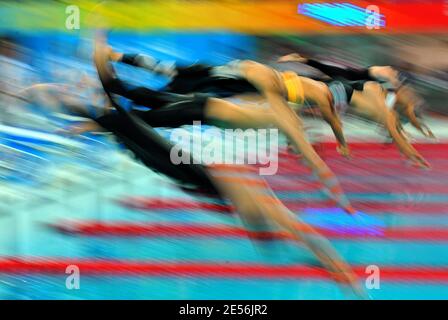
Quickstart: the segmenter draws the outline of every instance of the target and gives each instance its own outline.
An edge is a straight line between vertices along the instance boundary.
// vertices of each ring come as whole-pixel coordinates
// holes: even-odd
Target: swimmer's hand
[[[97,125],[96,122],[92,121],[87,121],[87,122],[76,124],[65,128],[59,129],[56,132],[56,133],[67,136],[74,136],[89,132],[97,132],[102,131],[100,126]]]
[[[351,153],[349,147],[347,145],[343,146],[344,145],[338,145],[336,148],[337,152],[341,155],[348,159],[352,158],[351,157]]]
[[[69,126],[71,127],[61,128],[56,130],[55,133],[56,134],[61,135],[67,137],[71,137],[79,135],[86,132],[86,131],[81,130],[81,128],[77,126]]]
[[[422,169],[430,169],[431,167],[429,163],[419,154],[417,152],[417,154],[412,155],[410,159],[414,165]]]
[[[322,188],[322,192],[331,199],[341,208],[348,214],[351,215],[355,215],[356,211],[353,206],[349,203],[347,198],[346,198],[345,194],[337,194],[333,192],[327,187],[326,186]]]
[[[287,152],[290,153],[297,155],[299,155],[300,157],[301,154],[288,139],[287,148]]]
[[[348,286],[358,298],[365,299],[369,299],[369,297],[365,291],[360,284],[360,282],[357,276],[351,268],[345,262],[338,260],[332,260],[331,266],[329,266],[331,270],[330,274],[333,279],[340,284]]]
[[[118,52],[114,51],[112,47],[111,46],[107,46],[106,51],[106,53],[110,61],[112,61],[116,62],[121,61],[123,57],[123,53]]]
[[[421,130],[420,130],[424,136],[432,139],[436,139],[436,137],[433,133],[429,128],[429,127],[423,124],[421,126]]]
[[[303,57],[297,53],[293,53],[281,57],[276,61],[279,63],[293,62],[306,63],[308,59],[304,57]]]
[[[292,144],[288,144],[287,147],[287,152],[289,153],[298,155],[299,154]]]

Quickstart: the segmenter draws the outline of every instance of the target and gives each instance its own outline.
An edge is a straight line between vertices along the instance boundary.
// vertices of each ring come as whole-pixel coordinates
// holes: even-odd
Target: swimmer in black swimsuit
[[[387,90],[384,89],[378,79],[382,79],[382,83],[387,83],[389,87],[396,87],[399,83],[394,70],[389,67],[372,67],[368,69],[359,70],[342,68],[320,63],[314,60],[303,58],[295,54],[279,58],[279,62],[285,62],[294,61],[308,63],[312,66],[317,68],[332,78],[319,82],[327,84],[316,90],[309,89],[307,92],[314,92],[313,95],[322,97],[317,103],[325,119],[331,126],[338,141],[348,153],[348,148],[343,137],[342,127],[337,111],[339,106],[345,108],[349,105],[351,106],[350,111],[369,119],[384,125],[387,130],[401,152],[417,165],[423,168],[427,168],[430,166],[423,157],[412,146],[401,132],[399,122],[395,113],[391,109],[395,103],[386,104],[387,97]]]
[[[410,86],[409,81],[410,76],[403,72],[398,71],[389,66],[373,66],[363,69],[357,69],[327,64],[313,59],[305,58],[295,53],[279,58],[279,62],[283,62],[294,61],[304,63],[319,70],[325,74],[330,76],[334,79],[341,79],[347,81],[375,81],[381,83],[383,87],[387,92],[386,103],[389,109],[394,109],[403,117],[425,136],[431,138],[435,138],[430,129],[418,119],[416,110],[421,108],[424,103],[422,98],[418,96],[414,89]]]
[[[173,164],[170,159],[170,152],[173,147],[170,142],[163,138],[154,130],[133,113],[128,113],[111,98],[105,110],[98,109],[93,112],[87,107],[64,95],[66,87],[62,85],[52,84],[42,84],[33,86],[22,92],[25,101],[36,102],[41,99],[46,100],[41,102],[50,104],[50,110],[60,112],[64,111],[70,114],[94,119],[101,125],[103,130],[112,132],[135,156],[139,160],[149,168],[169,177],[189,190],[194,187],[225,200],[229,200],[245,225],[252,231],[259,228],[264,231],[273,228],[282,230],[298,243],[303,244],[310,249],[338,283],[349,286],[355,294],[362,298],[367,297],[355,274],[333,248],[329,242],[315,230],[287,209],[275,195],[264,180],[257,175],[251,172],[251,168],[244,166],[217,165],[208,167],[192,164]],[[92,126],[92,122],[86,122],[83,131],[97,129],[98,125]],[[118,111],[112,112],[116,107]]]
[[[109,56],[111,61],[124,63],[133,66],[145,69],[153,73],[162,75],[170,79],[169,83],[160,91],[182,94],[197,93],[211,93],[215,97],[224,98],[247,93],[259,93],[258,89],[244,77],[239,69],[242,61],[236,60],[222,66],[213,66],[202,64],[195,64],[185,67],[177,66],[176,64],[159,61],[151,56],[143,54],[127,54],[116,52],[110,48]]]
[[[194,188],[202,190],[219,197],[219,193],[202,166],[195,164],[189,165],[183,164],[175,165],[168,161],[160,161],[160,159],[168,159],[174,144],[162,138],[156,131],[149,127],[144,130],[139,130],[129,118],[129,116],[123,116],[116,113],[111,117],[113,109],[105,95],[103,89],[93,81],[82,81],[86,87],[90,87],[92,94],[85,99],[80,99],[82,85],[75,88],[69,85],[61,84],[37,84],[20,91],[17,95],[26,101],[44,108],[46,112],[53,112],[72,115],[84,118],[80,125],[75,126],[69,130],[71,134],[89,131],[97,129],[99,124],[107,131],[113,132],[129,150],[131,150],[136,158],[155,171],[168,176],[187,189]],[[187,152],[183,152],[183,157],[191,157]],[[87,119],[95,119],[96,122],[92,121]]]
[[[356,275],[334,250],[329,242],[310,226],[299,219],[283,205],[281,201],[277,198],[264,180],[260,177],[251,173],[251,169],[245,166],[214,165],[210,167],[201,167],[206,173],[211,182],[225,198],[229,199],[245,224],[251,229],[256,228],[276,227],[288,233],[296,242],[305,244],[316,256],[336,281],[350,286],[354,293],[365,299],[366,294],[358,282]],[[106,129],[112,129],[114,133],[118,133],[120,138],[128,139],[132,144],[136,141],[138,146],[145,147],[144,139],[154,139],[153,135],[146,135],[146,131],[152,128],[133,112],[127,112],[114,100],[112,93],[108,91],[110,87],[110,78],[105,47],[97,43],[95,51],[95,62],[101,82],[112,104],[118,111],[112,119],[116,120],[112,126],[99,120],[100,124],[105,124]],[[158,159],[162,163],[171,161],[166,154]],[[126,124],[125,132],[120,128],[121,120]],[[137,148],[132,151],[137,152],[141,151]],[[193,102],[197,98],[192,97]],[[152,142],[148,145],[152,148]]]
[[[225,100],[201,94],[182,95],[164,91],[155,91],[145,87],[134,87],[118,78],[107,60],[114,56],[114,52],[104,44],[104,51],[107,56],[101,71],[104,78],[104,85],[109,91],[127,98],[139,105],[151,107],[150,111],[134,111],[132,112],[151,126],[176,127],[198,121],[218,126],[244,128],[264,128],[268,126],[275,126],[290,139],[293,144],[302,154],[305,161],[317,175],[331,197],[344,209],[350,213],[354,212],[331,169],[325,164],[304,136],[299,118],[289,107],[283,97],[283,80],[285,76],[267,67],[252,61],[239,61],[225,66],[209,68],[205,67],[191,67],[188,72],[184,71],[184,79],[173,80],[177,85],[170,84],[170,87],[177,86],[179,90],[188,83],[185,78],[195,78],[194,84],[202,82],[192,75],[196,73],[209,74],[209,78],[216,78],[216,81],[226,81],[230,87],[238,87],[232,82],[231,75],[239,82],[249,82],[245,87],[259,88],[271,106],[276,104],[276,108],[265,109],[240,106]]]
[[[218,195],[223,199],[229,199],[246,225],[252,229],[256,227],[265,229],[271,226],[284,231],[293,239],[301,244],[305,244],[316,256],[337,282],[348,285],[360,297],[366,296],[350,266],[346,264],[333,248],[329,242],[310,226],[300,220],[281,203],[261,177],[250,173],[250,168],[243,166],[232,166],[222,165],[207,167],[200,165],[174,165],[170,159],[170,150],[172,146],[133,112],[128,112],[118,104],[104,85],[108,101],[108,111],[90,113],[85,106],[78,106],[62,99],[61,103],[65,103],[69,109],[82,116],[93,118],[106,129],[114,133],[137,158],[150,168],[168,176],[181,183],[199,187]],[[107,80],[103,73],[107,60],[105,60],[100,47],[95,52],[95,61],[102,81]],[[36,90],[39,92],[45,89],[45,85],[33,87],[30,91]],[[61,95],[54,95],[55,100],[61,99]],[[111,108],[115,108],[118,112],[110,113]],[[241,172],[246,173],[241,178]],[[47,97],[54,97],[50,93]]]
[[[419,118],[419,114],[424,103],[422,98],[418,96],[414,89],[410,86],[409,81],[410,76],[403,72],[398,71],[389,66],[373,66],[363,69],[358,69],[332,65],[328,64],[312,59],[303,57],[295,53],[280,58],[279,61],[284,62],[292,61],[304,63],[317,69],[334,79],[339,79],[347,81],[375,81],[381,83],[386,92],[386,104],[389,109],[394,109],[403,119],[403,121],[408,121],[425,136],[431,138],[436,138],[431,131]]]
[[[323,72],[329,73],[333,78],[320,81],[298,76],[291,72],[281,73],[288,101],[300,105],[305,101],[317,103],[321,108],[321,112],[324,118],[331,126],[339,143],[338,150],[343,156],[349,156],[350,152],[342,131],[342,125],[340,119],[340,115],[346,112],[354,91],[364,92],[365,82],[372,81],[378,82],[380,78],[383,83],[389,83],[388,87],[396,86],[399,82],[395,80],[396,76],[394,70],[389,67],[373,67],[363,70],[340,68],[320,63],[314,60],[309,60],[309,64],[315,67],[321,68]],[[124,54],[111,51],[111,59],[147,69],[153,72],[162,74],[172,79],[165,89],[178,93],[195,92],[206,92],[221,97],[226,97],[231,95],[258,91],[255,87],[245,79],[240,77],[234,69],[238,63],[232,62],[228,67],[222,66],[215,67],[196,64],[188,67],[177,67],[173,64],[167,65],[149,56],[138,54]],[[401,151],[414,161],[421,166],[426,166],[425,162],[406,141],[404,136],[400,136],[400,124],[397,120],[397,132],[390,132]],[[398,102],[403,101],[407,98],[405,113],[412,123],[423,132],[424,125],[417,123],[412,102],[416,99],[409,99],[410,94],[405,94],[405,89],[402,85],[396,96]],[[290,55],[279,60],[294,61],[297,55]],[[366,92],[375,91],[370,83]],[[386,102],[393,95],[386,95]],[[330,92],[322,96],[322,91]],[[433,134],[427,129],[428,135]],[[322,82],[327,85],[322,87]],[[360,103],[360,99],[354,99]]]

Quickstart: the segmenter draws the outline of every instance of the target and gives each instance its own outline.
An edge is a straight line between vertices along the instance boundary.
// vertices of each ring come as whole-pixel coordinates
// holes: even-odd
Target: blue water
[[[85,181],[76,185],[64,180],[50,182],[46,185],[6,186],[26,196],[20,201],[8,196],[0,198],[0,257],[94,259],[110,259],[166,262],[251,263],[318,266],[318,260],[307,250],[287,242],[278,241],[254,243],[247,239],[209,238],[90,237],[62,234],[48,227],[48,223],[60,223],[65,220],[98,220],[106,222],[186,223],[240,225],[238,218],[204,210],[138,211],[121,207],[113,201],[122,197],[139,195],[165,199],[193,199],[146,168],[114,163],[110,168],[100,168],[104,173],[95,177],[92,167],[79,171],[80,160],[75,161],[78,167],[73,167],[73,163],[52,159],[54,164],[67,166],[64,170]],[[81,286],[79,290],[66,289],[66,274],[61,269],[61,274],[0,274],[0,299],[351,299],[352,295],[330,280],[296,279],[238,279],[210,277],[163,277],[132,275],[120,276],[107,274],[87,275],[81,270]],[[415,212],[411,214],[400,214],[396,212],[360,212],[355,219],[336,209],[309,209],[296,213],[305,221],[315,226],[351,232],[377,232],[377,239],[330,239],[337,251],[351,264],[361,266],[376,265],[380,267],[448,267],[448,242],[385,240],[381,232],[389,228],[412,227],[448,228],[448,206],[443,212]],[[180,64],[194,63],[199,60],[214,64],[220,64],[235,58],[248,58],[256,56],[256,41],[254,37],[220,33],[212,35],[189,34],[157,35],[114,34],[110,42],[124,50],[138,48],[161,59],[184,57]],[[433,159],[434,171],[420,171],[404,176],[392,170],[384,176],[372,169],[371,174],[356,174],[356,163],[366,161],[383,162],[386,167],[399,160],[363,158],[358,155],[339,177],[341,182],[377,183],[377,190],[371,193],[359,192],[347,193],[349,199],[374,203],[403,203],[410,207],[415,202],[432,203],[448,203],[448,193],[413,193],[420,183],[443,184],[448,180],[448,170],[439,170],[445,167],[448,159]],[[50,71],[56,68],[47,56],[65,57],[67,52],[76,52],[79,44],[76,36],[43,34],[24,37],[24,41],[35,53],[29,63],[39,71],[40,81],[63,81],[51,78]],[[373,299],[448,299],[448,283],[393,282],[381,279],[380,289],[368,290]],[[312,202],[326,199],[324,194],[317,190],[313,192],[278,192],[280,199]],[[156,87],[164,86],[164,81],[141,71],[136,75],[124,67],[117,70],[126,78],[137,78]],[[66,59],[70,66],[82,64],[89,72],[93,72],[90,60],[75,61],[70,54]],[[404,183],[402,192],[387,192],[387,182],[398,182]],[[311,176],[289,174],[286,178],[299,183],[309,181]],[[51,44],[59,41],[67,45],[54,48]],[[214,48],[220,52],[210,52],[210,48]],[[331,167],[332,159],[325,159]]]
[[[114,165],[97,170],[79,165],[71,168],[82,171],[74,176],[86,176],[83,184],[67,183],[41,185],[38,189],[33,185],[24,185],[21,193],[34,195],[34,200],[6,201],[0,215],[0,256],[6,257],[64,259],[91,259],[178,263],[189,262],[223,264],[228,263],[319,266],[317,259],[306,249],[285,241],[253,242],[246,238],[155,237],[96,237],[59,233],[48,225],[71,220],[95,220],[105,222],[126,222],[204,224],[242,226],[239,217],[205,210],[189,210],[183,209],[140,211],[119,206],[116,200],[128,196],[145,196],[162,199],[181,199],[195,201],[214,201],[203,197],[194,198],[175,187],[167,178],[161,177],[141,166],[120,164],[116,159]],[[158,276],[96,274],[95,276],[81,273],[81,286],[79,290],[68,290],[65,283],[67,276],[62,269],[60,274],[0,274],[0,298],[5,299],[260,299],[352,299],[354,295],[331,280],[276,278],[242,278]],[[384,238],[384,231],[390,228],[414,227],[427,228],[448,228],[448,216],[443,212],[416,212],[409,214],[375,211],[350,216],[336,208],[309,208],[296,213],[301,219],[314,226],[357,235],[374,234],[375,238],[330,239],[335,248],[348,263],[362,268],[366,266],[416,268],[448,266],[448,247],[445,241],[393,241]],[[400,282],[383,279],[379,289],[368,290],[373,299],[448,299],[448,283],[425,283],[414,281]],[[387,192],[387,181],[393,182],[395,177],[376,174],[373,180],[381,178],[384,183],[375,193],[357,192],[347,193],[349,199],[381,204],[395,202],[411,207],[416,203],[445,203],[448,195],[437,193],[412,192],[407,185],[401,192]],[[325,195],[318,190],[311,192],[277,192],[282,200],[312,203],[316,200],[326,200]],[[349,179],[357,180],[356,169],[349,175],[344,175],[342,181]],[[309,175],[294,176],[294,181],[309,181]],[[448,174],[440,173],[440,181],[448,178]],[[20,188],[11,184],[11,190]],[[364,282],[367,275],[359,279]],[[434,167],[444,166],[443,162]],[[367,178],[362,183],[370,183]],[[97,177],[91,175],[99,172]],[[58,165],[66,165],[67,161]]]
[[[120,207],[112,200],[122,196],[137,195],[160,196],[171,199],[182,193],[149,173],[127,185],[105,179],[99,186],[107,186],[101,196],[92,191],[70,196],[64,204],[56,203],[20,209],[0,216],[0,225],[3,231],[0,235],[0,255],[4,256],[65,258],[76,259],[88,258],[176,262],[196,261],[222,264],[234,262],[291,265],[289,264],[319,265],[317,261],[309,251],[287,242],[275,241],[256,244],[247,239],[201,238],[90,237],[79,235],[61,234],[48,227],[46,223],[56,223],[66,219],[141,222],[157,222],[240,225],[237,218],[217,213],[204,211],[136,211]],[[66,275],[29,274],[25,275],[0,275],[0,298],[7,299],[211,299],[345,299],[354,297],[330,280],[282,279],[240,279],[196,277],[164,277],[142,276],[81,275],[81,289],[69,291],[65,286]],[[363,266],[374,264],[380,266],[448,266],[447,242],[388,241],[380,236],[377,240],[358,240],[340,239],[331,241],[339,253],[351,264]],[[364,228],[373,226],[383,228],[404,226],[422,226],[421,220],[431,227],[446,225],[446,216],[427,216],[423,213],[404,215],[378,212],[374,215],[360,214],[362,220],[356,220],[343,214],[337,209],[309,209],[300,214],[303,219],[313,225],[337,228],[350,226]],[[401,299],[448,298],[448,285],[432,283],[396,283],[383,280],[379,290],[368,290],[373,299]],[[137,170],[141,174],[148,171],[142,168]],[[377,194],[376,199],[383,200]]]

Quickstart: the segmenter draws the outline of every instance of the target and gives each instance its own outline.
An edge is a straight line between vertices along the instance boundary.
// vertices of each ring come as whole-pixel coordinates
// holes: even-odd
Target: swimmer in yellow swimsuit
[[[248,128],[257,128],[269,125],[278,128],[291,142],[296,150],[300,152],[305,163],[316,175],[324,185],[327,192],[338,204],[348,212],[355,213],[353,209],[339,184],[335,175],[317,153],[306,137],[301,120],[288,104],[286,97],[288,93],[282,77],[289,79],[289,74],[282,75],[268,66],[249,60],[239,60],[233,61],[226,65],[214,67],[198,65],[186,67],[176,67],[172,65],[164,65],[151,57],[139,54],[126,54],[115,52],[109,47],[109,60],[121,62],[146,69],[173,78],[167,87],[166,91],[182,94],[193,92],[212,92],[214,97],[207,102],[204,110],[205,118],[226,119],[225,123],[243,125]],[[228,90],[234,95],[248,91],[255,92],[268,102],[268,109],[254,108],[249,106],[241,107],[241,103],[235,103],[216,98],[222,96],[222,91]],[[139,88],[130,92],[120,92],[130,97],[137,92],[143,94],[147,89]],[[299,100],[302,94],[299,90],[296,95]],[[300,79],[305,84],[312,80]],[[216,96],[216,91],[221,91]],[[295,81],[293,77],[289,81]]]

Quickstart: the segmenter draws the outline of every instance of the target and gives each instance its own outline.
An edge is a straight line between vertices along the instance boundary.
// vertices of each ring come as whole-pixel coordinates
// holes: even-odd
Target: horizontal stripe
[[[316,32],[333,33],[358,32],[362,33],[405,32],[443,32],[447,30],[447,17],[444,13],[446,6],[443,1],[425,1],[421,2],[409,1],[402,1],[390,3],[383,1],[376,4],[386,23],[379,29],[371,30],[364,26],[350,27],[339,27],[299,13],[298,6],[299,1],[280,0],[270,1],[227,1],[222,3],[217,1],[180,1],[172,0],[145,2],[147,1],[119,2],[101,2],[89,0],[80,0],[75,2],[80,10],[81,29],[105,27],[115,29],[140,30],[208,30],[212,29],[261,34],[272,32],[296,32],[305,33]],[[68,32],[64,23],[69,15],[64,12],[68,4],[39,2],[33,3],[17,3],[13,2],[2,6],[0,13],[5,21],[1,27],[5,29],[34,30],[57,30]],[[351,0],[350,3],[363,9],[368,7],[373,2],[357,0]],[[92,12],[93,8],[98,18],[92,20]]]
[[[386,203],[398,202],[405,206],[411,205],[418,203],[439,203],[444,204],[448,207],[448,194],[430,194],[414,192],[402,193],[379,192],[367,193],[352,192],[345,195],[352,201],[366,201]],[[318,200],[323,200],[327,199],[327,196],[321,192],[308,192],[286,191],[278,191],[277,194],[282,201],[294,200],[294,199],[307,201]]]
[[[401,194],[405,193],[410,196],[420,196],[425,194],[446,193],[447,199],[448,202],[448,183],[444,181],[440,181],[440,183],[416,183],[410,184],[405,182],[383,181],[377,181],[362,183],[359,181],[349,181],[348,179],[338,178],[341,184],[344,192],[349,193],[353,192],[362,193],[385,193],[383,192]],[[275,183],[271,182],[270,185],[273,190],[282,192],[287,191],[293,191],[297,192],[304,191],[315,191],[323,186],[317,181],[308,181],[304,183],[301,181],[289,181],[289,180],[282,183],[276,181]]]
[[[27,260],[16,258],[0,258],[0,273],[19,274],[29,274],[33,273],[44,274],[56,274],[65,275],[67,266],[77,266],[83,275],[129,275],[134,274],[152,276],[178,276],[240,278],[287,278],[325,279],[330,276],[324,269],[302,265],[278,265],[230,263],[226,264],[204,263],[190,263],[186,262],[180,263],[145,261],[137,261],[86,259],[72,259],[62,260],[47,258],[31,259]],[[389,267],[381,266],[380,271],[381,281],[392,281],[421,282],[427,283],[432,282],[448,282],[448,267],[427,267],[423,268],[401,267]],[[367,277],[364,266],[358,266],[353,269],[360,277]]]
[[[181,200],[165,198],[163,201],[158,198],[146,197],[126,197],[116,201],[121,205],[126,207],[140,210],[157,211],[175,210],[182,211],[201,210],[219,212],[228,212],[232,211],[232,207],[227,205],[201,201]],[[445,203],[386,203],[366,201],[353,201],[351,202],[355,209],[363,212],[374,213],[387,213],[392,212],[395,214],[417,214],[424,212],[431,214],[439,214],[444,215],[448,213],[448,205]],[[311,208],[331,208],[335,207],[335,203],[331,200],[318,200],[308,201],[304,200],[292,200],[282,201],[288,208],[294,211],[298,211]]]
[[[260,232],[248,231],[242,228],[226,225],[176,224],[165,224],[131,223],[126,222],[104,223],[96,221],[88,221],[76,223],[60,223],[52,226],[58,230],[63,232],[93,236],[134,236],[157,237],[194,237],[219,238],[223,237],[238,238],[250,236],[251,238],[262,239],[293,239],[287,233],[281,232]],[[414,227],[392,228],[381,230],[366,226],[356,227],[348,227],[338,226],[338,229],[320,228],[315,229],[326,237],[337,239],[378,240],[429,241],[448,241],[448,228],[427,227],[423,228]]]
[[[352,149],[355,149],[359,151],[378,151],[378,149],[391,150],[395,150],[396,148],[394,144],[388,144],[373,142],[350,142],[349,145]],[[412,145],[420,151],[439,151],[448,150],[448,143],[442,143],[444,142],[436,143],[427,143],[417,142]],[[323,142],[321,143],[315,144],[316,147],[320,147],[332,150],[336,150],[337,142]]]

